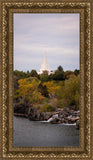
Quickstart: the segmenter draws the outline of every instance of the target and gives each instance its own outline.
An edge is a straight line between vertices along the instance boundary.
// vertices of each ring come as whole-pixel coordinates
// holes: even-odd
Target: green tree
[[[44,112],[50,112],[55,111],[55,107],[53,105],[45,103],[46,104],[42,104],[44,105],[40,107],[41,111]]]
[[[18,79],[26,78],[26,73],[22,71],[15,70],[13,73],[13,75],[18,77]]]
[[[29,69],[26,74],[26,78],[30,77],[30,74]]]
[[[51,73],[49,76],[49,80],[54,80],[55,78],[55,74]]]
[[[44,71],[43,71],[42,75],[48,75],[48,71],[46,70]]]
[[[64,80],[64,73],[58,70],[56,70],[54,76],[55,74],[54,80]]]
[[[65,72],[64,75],[65,79],[69,79],[71,75],[74,75],[74,72],[73,71],[69,71],[69,70]]]
[[[42,85],[42,83],[40,83],[38,87],[38,91],[44,96],[47,97],[50,95],[48,95],[48,91],[46,85]]]
[[[38,75],[36,70],[32,70],[30,74],[31,77],[37,77],[38,79]]]
[[[80,85],[79,76],[71,75],[70,78],[64,81],[64,84],[60,85],[60,88],[57,92],[58,103],[59,107],[62,106],[60,107],[65,107],[71,105],[69,106],[76,105],[74,106],[79,106],[79,93],[80,87],[79,89]]]
[[[40,75],[40,78],[41,82],[45,82],[49,81],[49,76],[47,75],[42,75],[44,74]]]
[[[61,71],[59,72],[64,72],[63,69],[63,68],[60,64],[60,67],[59,65],[57,70]]]
[[[79,73],[80,71],[76,69],[75,68],[74,73],[76,76],[80,74]]]
[[[15,70],[13,73],[14,86],[14,92],[17,90],[19,85],[18,82],[19,79],[23,79],[26,78],[26,73],[22,71]]]
[[[80,87],[79,89],[80,84],[79,86],[80,81],[79,80],[79,76],[75,77],[77,76],[73,75],[68,79],[70,80],[66,80],[65,83],[65,96],[68,101],[69,105],[76,105],[74,104],[79,105],[79,95]]]

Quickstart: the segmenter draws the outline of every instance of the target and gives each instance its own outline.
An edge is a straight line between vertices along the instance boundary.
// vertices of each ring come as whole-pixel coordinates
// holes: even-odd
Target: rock
[[[61,113],[59,112],[61,111],[57,111],[53,113],[53,115]]]
[[[76,129],[79,129],[80,127],[80,120],[77,120],[76,123]]]
[[[81,118],[79,117],[72,117],[70,120],[73,122],[75,122]]]
[[[37,111],[36,109],[35,111],[35,109],[31,107],[28,114],[28,119],[31,120],[35,120],[33,121],[38,120],[39,120],[39,115]]]
[[[65,118],[64,123],[68,123],[68,120],[66,119]]]
[[[68,123],[69,124],[74,124],[75,122],[70,120],[69,118]]]
[[[63,109],[64,108],[60,109],[62,108],[57,108],[55,112],[41,112],[37,109],[33,108],[32,104],[28,104],[26,107],[24,104],[22,104],[16,103],[18,104],[14,104],[14,115],[18,116],[22,116],[26,117],[30,120],[37,121],[48,121],[48,122],[53,124],[62,123],[67,123],[72,124],[76,122],[76,128],[79,129],[79,121],[80,117],[80,113],[79,109],[78,111],[73,110],[73,108],[71,108],[67,107]]]
[[[53,117],[50,122],[50,123],[55,124],[59,123],[60,121],[58,118],[54,117]]]
[[[39,116],[39,120],[42,121],[44,120],[44,113],[41,112]]]
[[[20,103],[14,105],[14,115],[18,116],[17,115],[17,114],[21,116],[22,115],[23,116],[24,114],[24,116],[27,115],[28,115],[29,106],[28,105],[26,106],[23,104],[18,104]]]
[[[36,110],[32,108],[31,109],[29,115],[28,114],[29,120],[43,121],[45,120],[46,121],[54,114],[51,112],[42,112],[40,113]]]
[[[65,117],[62,115],[58,115],[59,118],[62,119]]]
[[[72,117],[72,115],[69,115],[67,118],[69,121]]]
[[[70,113],[70,111],[69,107],[65,107],[67,108],[64,108],[64,110],[66,113]]]
[[[80,116],[80,111],[74,111],[73,114],[73,116]]]
[[[58,108],[57,107],[56,112],[61,112],[65,109],[61,108]]]
[[[63,122],[65,121],[63,117],[61,120],[61,123],[65,123]]]
[[[42,113],[44,116],[44,120],[48,121],[47,120],[52,117],[53,113],[51,112],[42,112]]]

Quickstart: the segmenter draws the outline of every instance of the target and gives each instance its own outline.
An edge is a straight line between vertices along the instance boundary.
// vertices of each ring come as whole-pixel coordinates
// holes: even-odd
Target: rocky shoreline
[[[18,104],[14,106],[14,116],[26,117],[27,118],[30,120],[35,121],[44,121],[48,122],[52,124],[59,124],[63,123],[68,124],[72,124],[76,123],[75,127],[77,128],[75,129],[79,129],[80,125],[80,112],[78,109],[77,111],[73,109],[75,107],[67,107],[63,109],[59,108],[57,108],[55,112],[40,112],[32,107],[32,106],[29,105],[25,107],[24,105],[20,104],[18,106]]]

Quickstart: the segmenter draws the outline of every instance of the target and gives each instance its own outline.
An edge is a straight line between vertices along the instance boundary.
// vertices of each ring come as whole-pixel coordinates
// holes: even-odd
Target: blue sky
[[[23,13],[21,14],[15,13],[14,16],[14,70],[27,71],[27,70],[32,71],[30,70],[35,69],[38,71],[40,70],[42,62],[43,62],[45,50],[47,54],[47,62],[48,60],[50,70],[55,70],[60,65],[63,67],[64,71],[69,70],[75,71],[73,70],[78,69],[79,69],[79,56],[80,52],[79,43],[80,39],[79,34],[79,14],[50,14],[28,14]]]

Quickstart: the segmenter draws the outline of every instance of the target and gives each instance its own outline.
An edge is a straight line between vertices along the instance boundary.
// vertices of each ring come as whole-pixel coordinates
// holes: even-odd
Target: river
[[[31,121],[25,118],[19,117],[15,117],[14,115],[13,123],[14,129],[13,133],[13,137],[14,147],[58,147],[75,146],[79,146],[79,130],[76,130],[74,125],[67,125],[57,124],[53,124],[37,121]]]

